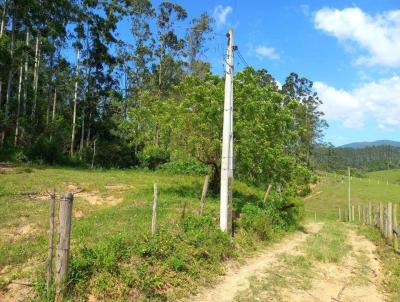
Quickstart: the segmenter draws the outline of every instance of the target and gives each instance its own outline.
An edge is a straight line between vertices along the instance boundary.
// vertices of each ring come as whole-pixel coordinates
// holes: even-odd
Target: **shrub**
[[[161,165],[159,167],[160,170],[176,174],[201,175],[204,175],[208,173],[210,168],[206,165],[199,162],[195,160],[177,160],[179,161],[168,162]]]
[[[240,221],[240,226],[247,231],[256,233],[258,237],[262,240],[266,240],[271,238],[272,236],[273,229],[272,229],[270,217],[265,209],[253,204],[246,204],[242,209]]]
[[[160,147],[153,145],[146,145],[146,146],[139,154],[139,159],[142,165],[143,166],[148,168],[152,170],[154,170],[159,166],[164,163],[168,162],[170,158],[170,155],[168,151]]]

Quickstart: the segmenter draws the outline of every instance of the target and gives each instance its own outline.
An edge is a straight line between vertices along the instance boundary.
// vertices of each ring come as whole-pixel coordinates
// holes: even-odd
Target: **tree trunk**
[[[221,172],[220,167],[216,164],[212,164],[213,168],[212,175],[211,179],[210,186],[209,186],[212,193],[217,194],[220,192],[220,183],[221,179],[220,177]]]
[[[16,25],[17,21],[16,17],[16,13],[14,12],[13,16],[12,31],[11,39],[10,54],[10,60],[11,58],[10,64],[10,68],[8,74],[7,90],[5,108],[5,119],[8,119],[11,94],[12,87],[13,71],[14,52],[15,50],[15,43]]]
[[[57,93],[57,87],[54,87],[54,95],[53,100],[52,115],[52,120],[50,121],[54,122],[56,110]]]
[[[14,147],[16,147],[18,142],[19,130],[19,120],[21,104],[21,99],[22,81],[23,66],[22,64],[20,65],[19,78],[18,90],[17,105],[16,123],[15,132],[14,143]]]
[[[0,27],[0,39],[3,36],[4,30],[6,24],[7,16],[7,0],[4,1],[3,10],[2,19]]]
[[[92,115],[92,114],[93,113],[89,112],[88,124],[87,129],[86,145],[86,147],[89,147],[90,143],[91,133],[90,123]]]
[[[29,38],[29,31],[27,28],[26,35],[26,42],[25,44],[27,49],[25,52],[24,74],[24,83],[23,102],[22,115],[25,116],[26,114],[27,102],[27,98],[28,80],[28,56]]]
[[[1,23],[0,28],[0,38],[2,38],[4,31],[5,26],[7,17],[7,0],[5,0],[4,3],[3,7],[3,11]],[[1,109],[2,99],[2,88],[3,84],[1,78],[0,81],[0,107]]]
[[[79,151],[80,159],[82,159],[82,155],[84,142],[85,123],[85,108],[83,108],[82,111],[82,115],[81,120],[82,118],[81,134],[80,143],[80,147]]]
[[[5,119],[5,124],[4,128],[2,132],[1,143],[2,146],[5,142],[6,130],[8,127],[9,110],[11,95],[12,86],[13,74],[14,52],[15,50],[15,43],[16,25],[17,23],[15,7],[14,8],[14,9],[12,25],[11,44],[10,49],[10,66],[8,74],[7,89],[6,95],[5,110],[5,114],[4,121]]]
[[[77,60],[75,86],[74,92],[73,109],[73,119],[72,128],[71,139],[70,154],[71,158],[74,154],[75,131],[76,125],[76,120],[77,100],[78,80],[79,67],[79,63],[80,51],[78,48],[77,53]]]
[[[50,71],[52,71],[51,75],[49,78],[48,84],[47,99],[46,121],[46,127],[48,126],[50,118],[50,110],[52,101],[51,92],[52,85],[52,81],[54,77],[54,53],[52,53],[50,57]]]
[[[32,105],[31,120],[34,121],[36,113],[37,99],[37,89],[38,89],[37,85],[38,81],[39,53],[39,36],[36,37],[35,57],[34,76],[33,84],[34,88],[34,99]]]

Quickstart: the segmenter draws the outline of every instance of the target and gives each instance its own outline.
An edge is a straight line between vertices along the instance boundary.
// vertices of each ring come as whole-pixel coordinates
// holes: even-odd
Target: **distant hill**
[[[395,147],[400,147],[400,142],[396,141],[388,140],[376,140],[378,141],[368,142],[357,142],[346,144],[339,147],[342,148],[351,148],[358,149],[367,147],[378,146],[382,146],[387,145]]]

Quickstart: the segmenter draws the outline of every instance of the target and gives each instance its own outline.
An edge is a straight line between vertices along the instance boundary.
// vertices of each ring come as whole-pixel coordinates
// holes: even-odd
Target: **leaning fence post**
[[[200,206],[200,214],[203,214],[205,202],[206,197],[208,189],[209,181],[209,175],[206,175],[204,181],[202,193],[201,197]]]
[[[65,193],[61,195],[59,214],[58,242],[57,246],[56,261],[56,274],[55,278],[56,286],[56,296],[55,301],[60,302],[64,300],[65,291],[66,287],[69,258],[70,240],[72,217],[73,195],[72,193]]]
[[[54,227],[55,205],[55,201],[56,197],[55,194],[55,190],[53,190],[53,191],[50,195],[50,214],[49,235],[49,247],[47,263],[46,287],[47,292],[49,293],[50,288],[52,279],[52,267],[53,263],[54,247]]]
[[[389,202],[388,205],[388,237],[389,241],[392,241],[393,237],[393,217],[392,206],[392,202]]]
[[[157,216],[157,210],[158,196],[157,183],[154,183],[154,195],[153,200],[152,217],[151,232],[153,236],[156,232]]]
[[[266,193],[265,191],[264,200],[263,198],[264,204],[267,200],[269,195],[272,188],[272,184],[269,184]]]

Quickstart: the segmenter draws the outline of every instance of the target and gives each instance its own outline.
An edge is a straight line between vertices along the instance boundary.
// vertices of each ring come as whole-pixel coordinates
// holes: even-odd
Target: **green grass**
[[[339,206],[343,210],[348,206],[348,181],[347,177],[338,175],[328,174],[327,178],[322,176],[310,196],[304,198],[305,209],[311,219],[316,211],[318,219],[323,220],[327,219],[332,220],[337,219]],[[352,204],[356,206],[361,205],[367,206],[369,202],[376,204],[380,202],[395,202],[399,203],[400,189],[399,185],[392,183],[387,184],[380,182],[378,185],[377,180],[366,178],[353,178],[351,182],[351,198]],[[397,175],[400,179],[400,170],[383,171],[391,175]]]
[[[400,169],[391,169],[393,170],[388,170],[371,172],[367,173],[367,177],[377,182],[379,180],[380,183],[387,184],[388,181],[390,185],[391,184],[395,184],[400,185]]]
[[[346,231],[344,226],[340,224],[336,223],[332,223],[326,222],[321,231],[317,234],[308,238],[304,246],[304,250],[309,258],[322,262],[328,262],[337,263],[341,261],[345,255],[347,255],[351,248],[351,246],[346,243]]]
[[[0,176],[0,269],[6,272],[0,276],[0,283],[4,286],[9,280],[25,277],[38,281],[36,288],[44,298],[44,276],[47,251],[47,235],[49,208],[49,199],[30,199],[25,193],[45,192],[54,189],[58,192],[71,191],[68,187],[71,183],[87,192],[93,192],[104,197],[111,196],[122,198],[122,202],[113,206],[102,204],[92,205],[78,195],[74,201],[73,211],[82,217],[73,218],[72,228],[70,281],[69,288],[70,298],[75,301],[82,301],[93,295],[100,299],[119,301],[130,299],[139,300],[174,300],[178,297],[195,292],[198,286],[209,283],[222,269],[224,260],[240,257],[253,252],[271,240],[263,241],[254,233],[241,230],[233,240],[218,230],[218,218],[219,200],[214,196],[208,196],[206,203],[206,213],[203,218],[198,216],[199,202],[203,181],[202,177],[133,170],[94,170],[51,167],[19,167]],[[262,199],[263,191],[235,180],[234,205]],[[156,236],[150,236],[153,190],[153,182],[158,183],[159,192],[158,215],[158,231]],[[24,235],[14,235],[28,223],[34,229]],[[111,184],[123,185],[123,189],[106,189]],[[186,202],[187,206],[185,219],[181,219],[183,206]],[[284,233],[276,231],[280,237]]]

